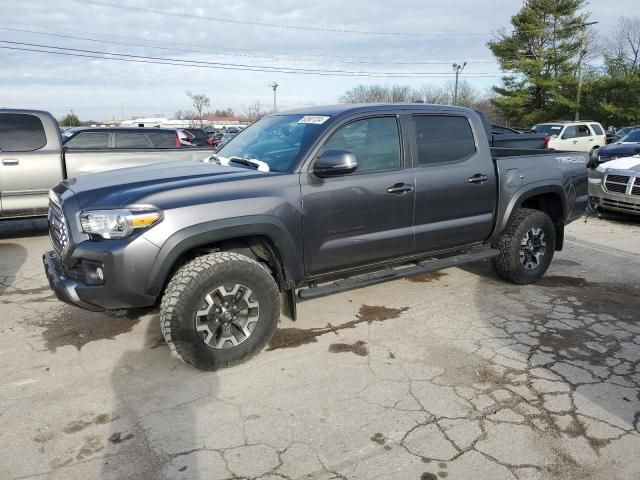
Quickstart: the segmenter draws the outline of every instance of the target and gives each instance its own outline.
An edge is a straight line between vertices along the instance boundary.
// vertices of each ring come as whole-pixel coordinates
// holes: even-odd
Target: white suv
[[[565,151],[580,151],[593,153],[598,148],[606,144],[606,136],[601,124],[591,121],[583,121],[573,122],[560,121],[537,124],[532,129],[537,133],[544,133],[550,136],[548,147],[549,149]]]

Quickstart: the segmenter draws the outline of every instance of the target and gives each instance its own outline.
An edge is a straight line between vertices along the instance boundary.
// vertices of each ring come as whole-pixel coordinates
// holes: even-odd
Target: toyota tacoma
[[[53,249],[42,256],[50,285],[60,300],[94,311],[160,305],[160,328],[169,346],[182,360],[200,369],[214,369],[239,362],[261,350],[275,333],[281,313],[295,320],[298,301],[489,258],[499,277],[519,285],[537,282],[549,267],[555,251],[563,247],[564,227],[583,213],[588,199],[586,153],[492,147],[491,126],[481,114],[461,107],[409,104],[321,106],[270,115],[246,128],[205,162],[186,161],[123,169],[65,180],[50,191],[49,225]]]

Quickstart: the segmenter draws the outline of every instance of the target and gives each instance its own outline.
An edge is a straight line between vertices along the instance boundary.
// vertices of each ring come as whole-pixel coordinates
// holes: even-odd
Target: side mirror
[[[313,172],[317,177],[326,177],[335,176],[353,173],[357,167],[357,161],[355,155],[347,151],[335,150],[329,150],[316,159]]]

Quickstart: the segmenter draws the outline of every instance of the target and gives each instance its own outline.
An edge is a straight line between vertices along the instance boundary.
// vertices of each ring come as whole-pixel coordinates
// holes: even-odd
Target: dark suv
[[[549,267],[555,251],[563,247],[564,226],[580,216],[587,206],[587,154],[524,149],[492,148],[491,128],[481,115],[464,108],[431,105],[391,104],[318,107],[266,116],[238,134],[206,162],[179,162],[113,171],[62,182],[51,191],[49,222],[54,250],[43,255],[49,281],[59,299],[92,310],[128,308],[160,304],[160,327],[168,344],[184,361],[206,370],[237,363],[263,348],[275,331],[281,313],[296,319],[296,301],[489,258],[497,273],[506,280],[521,285],[537,281]]]

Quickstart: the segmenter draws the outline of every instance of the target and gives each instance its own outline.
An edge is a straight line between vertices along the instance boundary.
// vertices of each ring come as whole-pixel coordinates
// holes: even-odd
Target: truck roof
[[[422,110],[431,112],[452,111],[458,111],[462,113],[468,113],[473,111],[467,108],[445,105],[437,105],[418,103],[373,103],[369,104],[343,104],[323,106],[315,106],[305,107],[271,114],[274,115],[287,115],[292,114],[334,116],[339,115],[363,112],[389,110]]]

